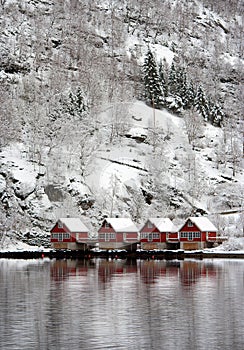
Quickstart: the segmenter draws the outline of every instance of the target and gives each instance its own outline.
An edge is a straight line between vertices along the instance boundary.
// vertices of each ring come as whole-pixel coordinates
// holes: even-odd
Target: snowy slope
[[[105,215],[111,216],[118,215],[131,217],[131,195],[145,186],[145,180],[150,172],[150,164],[154,155],[154,147],[146,140],[138,142],[134,137],[134,132],[130,133],[130,130],[142,130],[145,136],[152,129],[155,121],[155,131],[160,133],[160,137],[167,137],[163,142],[164,161],[168,165],[163,171],[162,183],[175,189],[182,201],[178,209],[174,210],[174,220],[176,224],[184,220],[181,209],[185,210],[185,216],[192,214],[196,208],[202,209],[224,233],[231,235],[241,233],[241,225],[240,214],[230,221],[232,229],[225,227],[229,217],[234,214],[219,214],[227,210],[225,201],[226,193],[219,193],[223,188],[234,196],[243,186],[243,177],[225,179],[222,175],[222,170],[214,167],[214,160],[210,160],[207,155],[214,153],[215,146],[211,141],[221,136],[222,130],[206,124],[204,137],[201,141],[205,147],[193,151],[188,142],[183,119],[165,111],[154,110],[138,100],[129,107],[130,128],[125,136],[120,138],[120,143],[102,145],[96,155],[92,164],[92,170],[86,180],[86,187],[79,180],[79,171],[72,184],[66,179],[63,185],[63,191],[68,183],[82,197],[95,197],[95,205],[87,210],[83,210],[80,214],[89,224],[94,234],[100,223],[98,209]],[[33,188],[36,192],[41,180],[37,177],[39,169],[32,166],[28,161],[24,159],[19,144],[14,144],[1,152],[1,166],[14,181],[13,189],[19,201],[24,202],[30,216],[44,220],[49,219],[50,225],[55,219],[55,205],[61,207],[62,203],[52,203],[41,189],[34,195]],[[189,182],[185,160],[194,157],[200,183],[206,186],[197,199],[188,193]],[[156,213],[159,216],[172,215],[172,207],[165,212],[152,199],[152,204],[144,206],[140,223],[152,213]],[[107,125],[106,117],[103,113],[102,122]],[[68,208],[67,214],[72,214]]]
[[[68,216],[81,217],[93,236],[105,216],[123,216],[130,217],[140,224],[149,217],[168,216],[178,225],[189,215],[201,214],[208,215],[221,233],[233,236],[243,236],[243,196],[244,192],[243,165],[239,160],[236,164],[236,173],[233,177],[234,142],[241,146],[241,123],[243,58],[240,54],[242,21],[237,9],[228,15],[227,4],[225,10],[214,3],[208,6],[203,2],[176,1],[172,0],[163,2],[159,8],[126,1],[77,3],[64,2],[62,7],[59,1],[24,1],[20,4],[14,0],[6,0],[1,8],[1,37],[0,78],[3,88],[0,92],[1,111],[0,176],[0,250],[9,238],[20,240],[36,245],[48,244],[50,229],[57,218]],[[164,110],[154,110],[143,102],[142,94],[141,67],[149,46],[158,62],[165,60],[169,67],[174,60],[187,67],[195,82],[201,82],[214,95],[221,97],[227,114],[233,118],[232,127],[221,129],[203,122],[202,130],[193,147],[189,144],[185,119]],[[82,83],[89,92],[94,102],[90,117],[92,121],[87,133],[81,128],[85,125],[71,122],[64,116],[50,121],[49,117],[67,91]],[[156,16],[165,9],[167,16]],[[75,8],[84,4],[80,12]]]

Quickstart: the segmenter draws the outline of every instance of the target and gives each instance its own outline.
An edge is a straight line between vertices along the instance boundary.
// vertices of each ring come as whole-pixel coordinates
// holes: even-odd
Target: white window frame
[[[188,241],[192,241],[194,238],[194,232],[188,232],[188,238],[187,236]]]

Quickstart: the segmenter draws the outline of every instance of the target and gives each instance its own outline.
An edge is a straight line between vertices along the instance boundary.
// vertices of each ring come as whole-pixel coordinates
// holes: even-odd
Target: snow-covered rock
[[[23,169],[19,169],[17,170],[13,170],[12,173],[14,184],[14,186],[13,186],[16,196],[22,198],[20,199],[24,199],[34,192],[36,185],[36,174],[27,170]]]
[[[6,182],[5,178],[1,175],[0,176],[0,195],[5,191],[6,187]]]

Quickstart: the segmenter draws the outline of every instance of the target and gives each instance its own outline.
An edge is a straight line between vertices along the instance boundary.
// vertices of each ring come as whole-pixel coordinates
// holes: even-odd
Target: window
[[[153,233],[153,239],[159,239],[159,233]]]
[[[70,238],[70,234],[68,233],[64,233],[63,238],[65,239],[69,239]]]
[[[110,228],[110,224],[107,222],[105,222],[105,228]]]
[[[108,241],[114,239],[115,239],[115,234],[113,233],[103,233],[99,234],[99,239]]]
[[[63,223],[60,221],[58,221],[58,228],[63,228]]]
[[[193,240],[195,238],[200,238],[201,236],[200,232],[181,232],[181,238],[187,238],[189,240]]]
[[[193,240],[194,236],[194,233],[192,232],[188,232],[188,240]]]
[[[193,227],[193,224],[189,219],[188,223],[188,227]]]

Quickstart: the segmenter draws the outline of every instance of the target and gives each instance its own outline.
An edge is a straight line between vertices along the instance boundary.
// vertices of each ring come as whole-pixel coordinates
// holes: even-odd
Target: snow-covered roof
[[[189,217],[188,220],[190,220],[202,231],[217,231],[217,229],[210,220],[206,217]]]
[[[161,232],[175,232],[176,230],[176,229],[172,221],[168,218],[149,218],[148,221],[149,221]]]
[[[59,221],[63,223],[68,229],[71,232],[88,232],[88,229],[84,223],[78,218],[60,218]]]
[[[138,228],[137,227],[130,218],[105,218],[106,222],[109,223],[116,232],[138,232]]]

